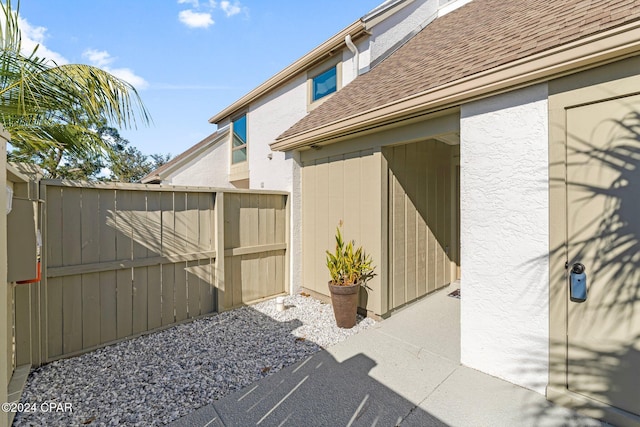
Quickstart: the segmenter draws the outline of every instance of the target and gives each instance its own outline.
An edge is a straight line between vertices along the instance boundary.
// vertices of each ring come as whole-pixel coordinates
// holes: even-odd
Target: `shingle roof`
[[[434,21],[388,58],[368,73],[359,77],[282,134],[278,139],[290,137],[328,124],[340,119],[370,110],[507,63],[640,19],[640,0],[473,0],[468,4]]]

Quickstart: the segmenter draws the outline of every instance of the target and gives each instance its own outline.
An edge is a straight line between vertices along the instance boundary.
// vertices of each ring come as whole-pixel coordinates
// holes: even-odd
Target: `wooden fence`
[[[40,283],[15,287],[15,316],[16,366],[28,363],[35,365],[70,356],[206,315],[285,292],[288,281],[287,247],[288,235],[287,195],[283,193],[223,192],[213,189],[124,184],[93,184],[63,181],[41,181],[40,196],[44,203],[42,223],[43,233],[43,277]]]

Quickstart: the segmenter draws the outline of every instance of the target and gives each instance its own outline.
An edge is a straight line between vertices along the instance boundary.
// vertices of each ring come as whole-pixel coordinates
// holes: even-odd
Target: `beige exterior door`
[[[567,389],[589,399],[635,414],[640,414],[640,94],[566,107],[566,250],[568,265],[565,279],[568,284],[572,264],[579,262],[587,268],[588,299],[583,303],[571,302],[569,292],[565,293],[567,308]]]
[[[431,140],[414,143],[383,148],[383,152],[389,168],[388,181],[389,223],[389,309],[394,309],[447,285],[456,279],[458,252],[457,223],[457,178],[454,158],[458,147]]]

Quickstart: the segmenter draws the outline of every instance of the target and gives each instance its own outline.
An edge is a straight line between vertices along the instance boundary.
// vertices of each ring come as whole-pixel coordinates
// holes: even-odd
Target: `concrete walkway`
[[[446,295],[456,288],[450,286],[402,310],[368,330],[283,370],[174,422],[171,426],[331,426],[496,426],[601,426],[600,422],[580,416],[569,410],[551,404],[541,395],[460,365],[460,300]]]

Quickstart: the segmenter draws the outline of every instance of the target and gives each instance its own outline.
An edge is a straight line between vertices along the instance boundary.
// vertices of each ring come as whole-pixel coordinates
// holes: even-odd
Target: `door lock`
[[[580,263],[574,263],[571,269],[569,282],[570,288],[570,297],[571,301],[580,303],[586,301],[587,297],[587,282],[586,269],[584,265]]]

